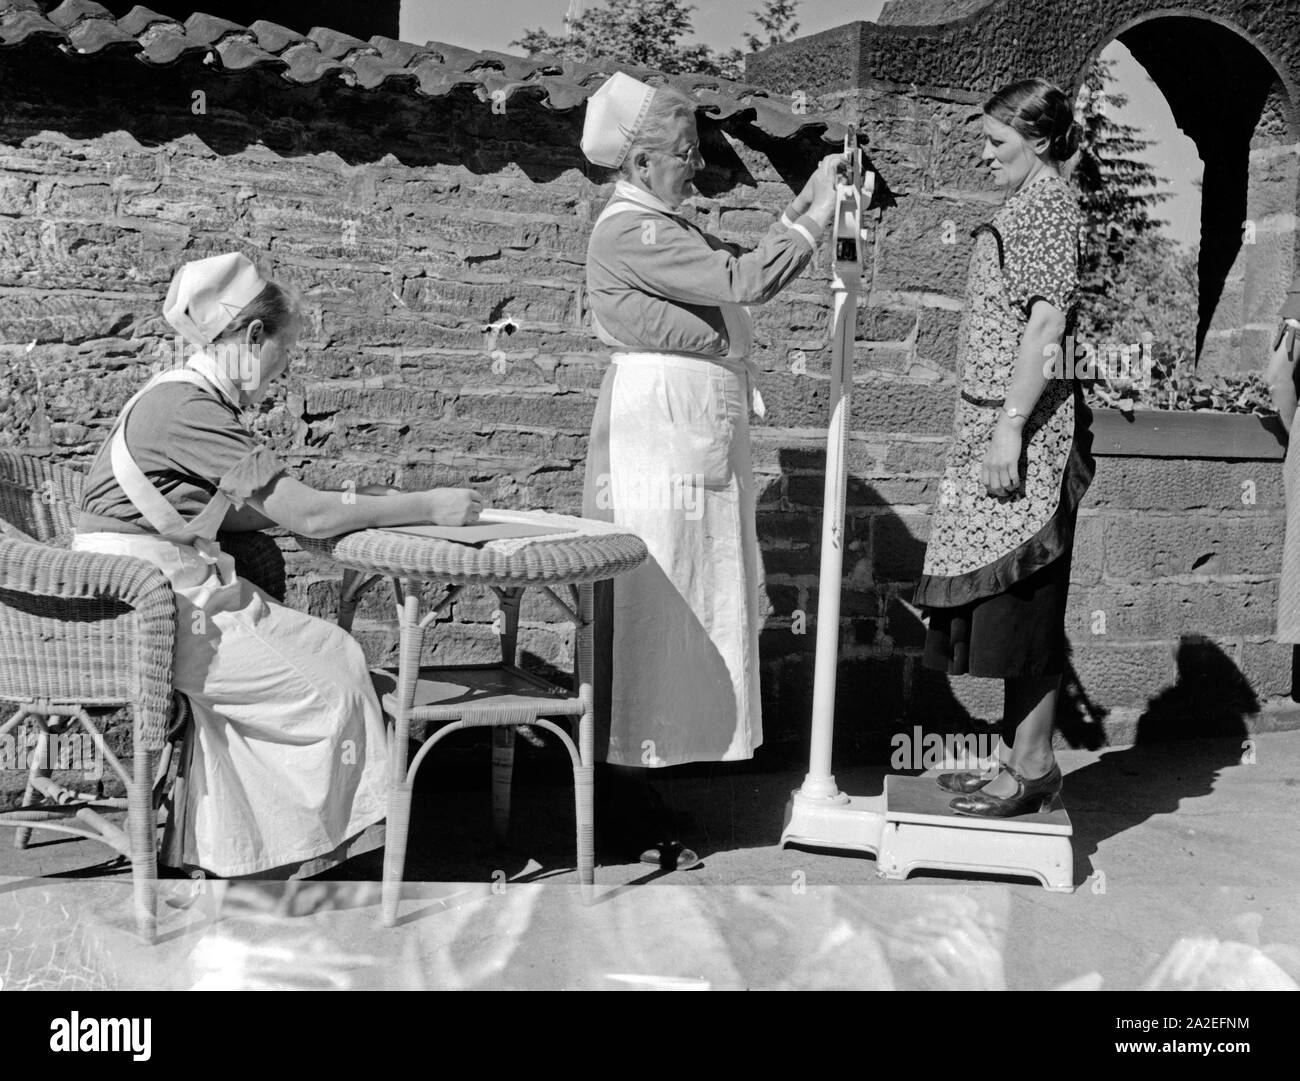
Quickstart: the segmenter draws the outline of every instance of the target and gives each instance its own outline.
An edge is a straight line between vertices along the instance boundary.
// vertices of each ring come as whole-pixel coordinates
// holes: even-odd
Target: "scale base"
[[[1030,877],[1052,892],[1073,892],[1072,824],[1059,795],[1049,811],[1007,819],[989,819],[956,815],[948,805],[955,795],[940,788],[932,775],[919,777],[887,775],[884,794],[876,797],[810,797],[795,789],[787,806],[780,844],[870,852],[877,857],[877,874],[884,879],[903,880],[919,869]]]
[[[795,790],[787,804],[781,840],[781,846],[797,844],[809,847],[836,848],[878,853],[885,822],[885,801],[883,796],[869,797],[852,797],[842,794],[828,798],[805,796],[801,790]]]
[[[954,795],[938,787],[933,776],[886,776],[884,826],[878,853],[878,876],[900,881],[919,868],[939,870],[1034,877],[1050,892],[1073,892],[1072,824],[1059,795],[1049,811],[1007,819],[989,819],[957,815],[947,806]]]

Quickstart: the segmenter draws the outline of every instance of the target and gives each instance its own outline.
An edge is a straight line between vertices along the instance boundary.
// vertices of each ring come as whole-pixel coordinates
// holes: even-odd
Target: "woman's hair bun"
[[[1071,158],[1078,151],[1083,135],[1083,128],[1078,122],[1072,120],[1064,132],[1054,135],[1049,148],[1050,155],[1058,162],[1063,162]]]

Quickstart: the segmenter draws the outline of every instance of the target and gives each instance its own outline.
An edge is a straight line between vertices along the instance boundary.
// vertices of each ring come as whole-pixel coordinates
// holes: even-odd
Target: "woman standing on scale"
[[[1064,620],[1077,507],[1093,476],[1089,411],[1059,351],[1070,324],[1077,290],[1077,244],[1083,217],[1059,167],[1076,152],[1081,130],[1062,91],[1040,78],[1005,86],[984,104],[982,157],[994,182],[1007,188],[1009,196],[990,222],[976,229],[958,350],[961,391],[938,503],[934,511],[924,570],[914,598],[929,618],[924,665],[950,674],[1004,679],[1003,763],[992,777],[970,772],[942,774],[938,784],[957,794],[949,806],[964,815],[1007,817],[1040,811],[1061,791],[1062,777],[1052,750],[1052,732],[1065,654]]]

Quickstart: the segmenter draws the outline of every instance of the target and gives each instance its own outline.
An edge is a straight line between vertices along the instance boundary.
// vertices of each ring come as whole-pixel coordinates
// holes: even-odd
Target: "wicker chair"
[[[6,720],[0,714],[0,737],[19,733],[26,721],[39,730],[23,806],[0,814],[0,824],[17,828],[16,845],[26,847],[32,828],[75,834],[104,842],[131,860],[137,925],[144,940],[153,941],[156,925],[157,815],[179,756],[176,742],[188,728],[188,708],[171,687],[176,622],[174,597],[167,579],[146,560],[68,550],[81,490],[81,475],[66,467],[10,451],[0,451],[0,704],[16,708]],[[126,788],[126,799],[73,791],[53,781],[49,752],[60,736],[82,731]],[[252,533],[222,535],[221,542],[235,558],[239,573],[282,601],[285,587],[283,556],[269,535]],[[132,717],[132,765],[129,773],[108,747],[88,709],[129,707]],[[105,818],[103,811],[126,811],[126,830]]]

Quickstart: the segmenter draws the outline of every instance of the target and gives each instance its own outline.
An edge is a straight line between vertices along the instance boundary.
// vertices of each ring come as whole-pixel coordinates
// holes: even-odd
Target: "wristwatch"
[[[1016,407],[1004,403],[1002,407],[1002,411],[1009,419],[1025,419],[1026,414]]]

